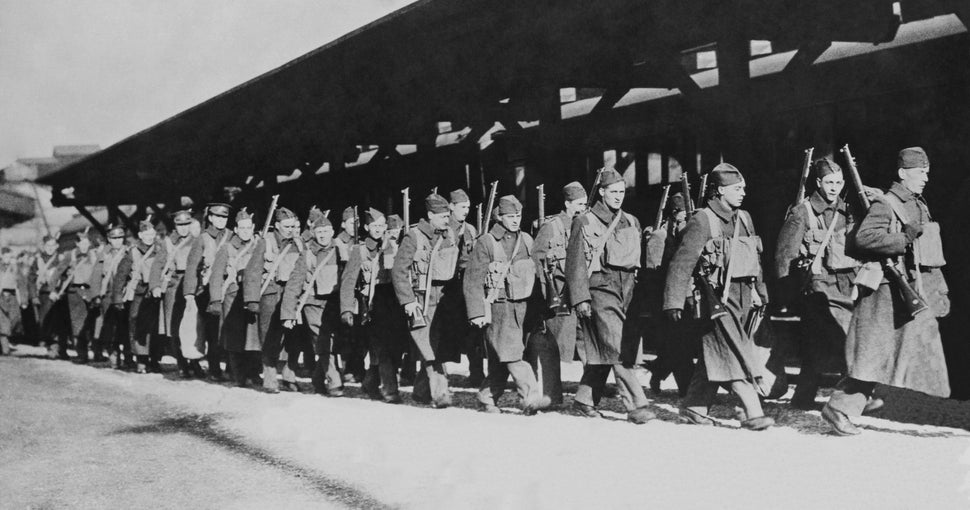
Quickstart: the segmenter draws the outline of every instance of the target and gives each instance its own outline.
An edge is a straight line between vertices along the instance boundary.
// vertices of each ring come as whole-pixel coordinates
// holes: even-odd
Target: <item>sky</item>
[[[0,0],[0,169],[18,158],[51,156],[53,145],[98,144],[103,148],[306,53],[413,1],[407,0]]]

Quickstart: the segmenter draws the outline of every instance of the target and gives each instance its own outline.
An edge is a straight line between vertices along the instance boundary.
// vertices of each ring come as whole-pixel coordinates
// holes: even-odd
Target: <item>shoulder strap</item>
[[[819,274],[821,270],[822,255],[830,241],[837,223],[837,219],[834,215],[826,231],[826,233],[820,245],[816,254],[813,258],[811,264],[811,271],[815,274]]]
[[[710,208],[706,207],[701,209],[708,217],[709,223],[709,227],[712,238],[716,239],[723,237],[723,233],[721,225],[720,219]]]
[[[740,233],[740,227],[743,222],[743,211],[738,211],[737,217],[735,221],[734,233],[729,248],[729,253],[725,262],[725,268],[723,272],[723,277],[724,281],[722,287],[722,293],[721,300],[723,304],[727,304],[730,293],[730,286],[732,278],[731,274],[732,262],[735,256],[737,243]]]
[[[891,192],[886,192],[883,197],[901,223],[905,224],[909,222],[909,220],[904,210],[904,204],[896,195]]]
[[[588,262],[587,260],[587,275],[592,276],[592,261],[601,256],[609,237],[615,230],[619,222],[620,218],[627,214],[621,210],[616,213],[613,219],[602,237],[602,239],[596,246],[592,246],[593,250],[592,256]],[[600,220],[591,212],[587,212],[587,221],[590,222]],[[633,225],[632,221],[628,220]]]

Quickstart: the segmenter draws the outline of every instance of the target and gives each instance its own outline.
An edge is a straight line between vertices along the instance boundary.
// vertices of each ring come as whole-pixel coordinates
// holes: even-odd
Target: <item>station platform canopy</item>
[[[682,94],[719,84],[697,59],[710,48],[738,48],[745,68],[752,57],[752,41],[769,41],[769,53],[779,55],[765,72],[776,72],[853,55],[853,48],[877,48],[896,39],[901,26],[946,15],[951,20],[941,33],[927,32],[921,37],[939,37],[965,30],[970,20],[966,3],[954,0],[739,0],[716,2],[701,0],[466,0],[421,0],[41,179],[55,188],[56,203],[67,205],[114,205],[175,200],[179,195],[210,193],[225,185],[238,185],[325,167],[342,168],[359,158],[362,146],[388,152],[399,146],[435,147],[440,122],[449,122],[468,139],[476,139],[496,124],[521,121],[560,122],[563,118],[622,108],[661,94]],[[563,105],[559,90],[566,88],[602,89],[599,100]],[[715,68],[729,71],[731,62],[718,62]]]

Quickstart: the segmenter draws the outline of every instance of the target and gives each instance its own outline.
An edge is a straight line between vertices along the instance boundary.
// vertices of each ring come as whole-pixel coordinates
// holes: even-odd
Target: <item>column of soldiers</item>
[[[510,375],[526,415],[564,404],[560,364],[581,360],[584,371],[569,413],[596,418],[611,373],[630,422],[641,424],[656,417],[635,371],[641,352],[640,337],[623,332],[639,311],[629,309],[644,258],[644,233],[651,236],[647,251],[661,253],[646,265],[660,271],[662,281],[645,279],[663,293],[659,308],[665,318],[652,387],[673,371],[682,392],[681,421],[699,425],[723,425],[710,411],[720,388],[741,400],[740,426],[762,431],[775,423],[764,411],[766,367],[753,339],[769,299],[761,260],[763,248],[750,214],[742,208],[747,184],[739,168],[723,162],[710,171],[704,206],[686,215],[688,196],[674,197],[658,232],[642,229],[637,218],[622,210],[627,186],[622,175],[611,169],[601,171],[590,194],[576,181],[563,187],[564,210],[538,221],[536,239],[521,230],[522,204],[512,195],[500,197],[480,232],[466,222],[471,203],[464,190],[425,197],[426,216],[414,224],[372,208],[343,210],[339,232],[319,208],[310,210],[305,234],[294,211],[273,206],[261,234],[247,209],[238,210],[229,229],[230,205],[208,204],[205,229],[193,234],[191,210],[175,212],[173,232],[161,239],[150,216],[139,224],[135,239],[126,245],[124,228],[111,225],[104,245],[96,248],[86,231],[68,253],[58,254],[56,238],[45,238],[40,252],[28,261],[3,247],[0,263],[0,347],[5,355],[25,309],[32,306],[39,340],[54,357],[66,358],[69,345],[76,346],[78,362],[109,360],[114,367],[157,372],[162,355],[173,355],[184,377],[203,377],[203,357],[210,379],[222,381],[224,360],[235,384],[260,386],[267,392],[296,391],[300,356],[311,370],[312,391],[335,398],[344,395],[344,382],[359,381],[366,396],[391,404],[400,403],[399,376],[417,361],[413,400],[439,409],[453,405],[445,363],[467,357],[480,411],[497,414]],[[782,226],[772,270],[782,284],[780,304],[799,313],[803,329],[799,352],[801,370],[791,405],[812,410],[824,371],[843,375],[821,414],[839,436],[860,433],[852,418],[886,404],[873,395],[876,383],[901,386],[941,397],[950,393],[937,320],[949,314],[940,232],[921,193],[929,179],[929,157],[918,147],[900,151],[895,183],[885,192],[863,187],[847,150],[849,168],[863,208],[845,197],[845,171],[830,157],[811,162],[816,190],[792,206]],[[690,318],[698,325],[694,334],[677,325]],[[699,351],[677,345],[699,336]],[[901,307],[900,291],[911,306]]]

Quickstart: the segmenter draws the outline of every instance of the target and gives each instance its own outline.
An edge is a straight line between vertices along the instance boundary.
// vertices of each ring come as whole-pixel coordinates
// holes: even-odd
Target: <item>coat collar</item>
[[[722,204],[721,200],[713,199],[708,202],[707,207],[725,222],[729,222],[733,219],[737,212],[729,207]]]
[[[321,251],[325,251],[330,249],[334,247],[334,243],[332,241],[330,245],[324,246],[319,243],[314,236],[309,239],[310,240],[305,241],[305,245],[312,253],[316,254]]]
[[[363,244],[366,246],[369,251],[379,251],[382,247],[382,240],[376,240],[369,236],[367,236],[364,240]]]
[[[829,203],[822,194],[820,190],[817,190],[812,193],[808,199],[809,203],[816,214],[820,214],[827,210],[839,211],[844,213],[846,209],[846,202],[840,197],[837,198],[835,202]]]
[[[911,200],[920,198],[920,196],[915,194],[899,182],[894,182],[888,191],[896,195],[903,203],[907,202]]]
[[[228,230],[224,229],[218,229],[214,227],[216,226],[209,224],[206,229],[205,232],[215,239],[219,239],[221,235],[222,235]]]
[[[490,230],[490,234],[497,240],[501,240],[508,234],[514,234],[507,229],[499,222],[492,225]]]
[[[605,224],[609,224],[613,221],[615,214],[601,199],[595,203],[590,210],[590,212]]]

